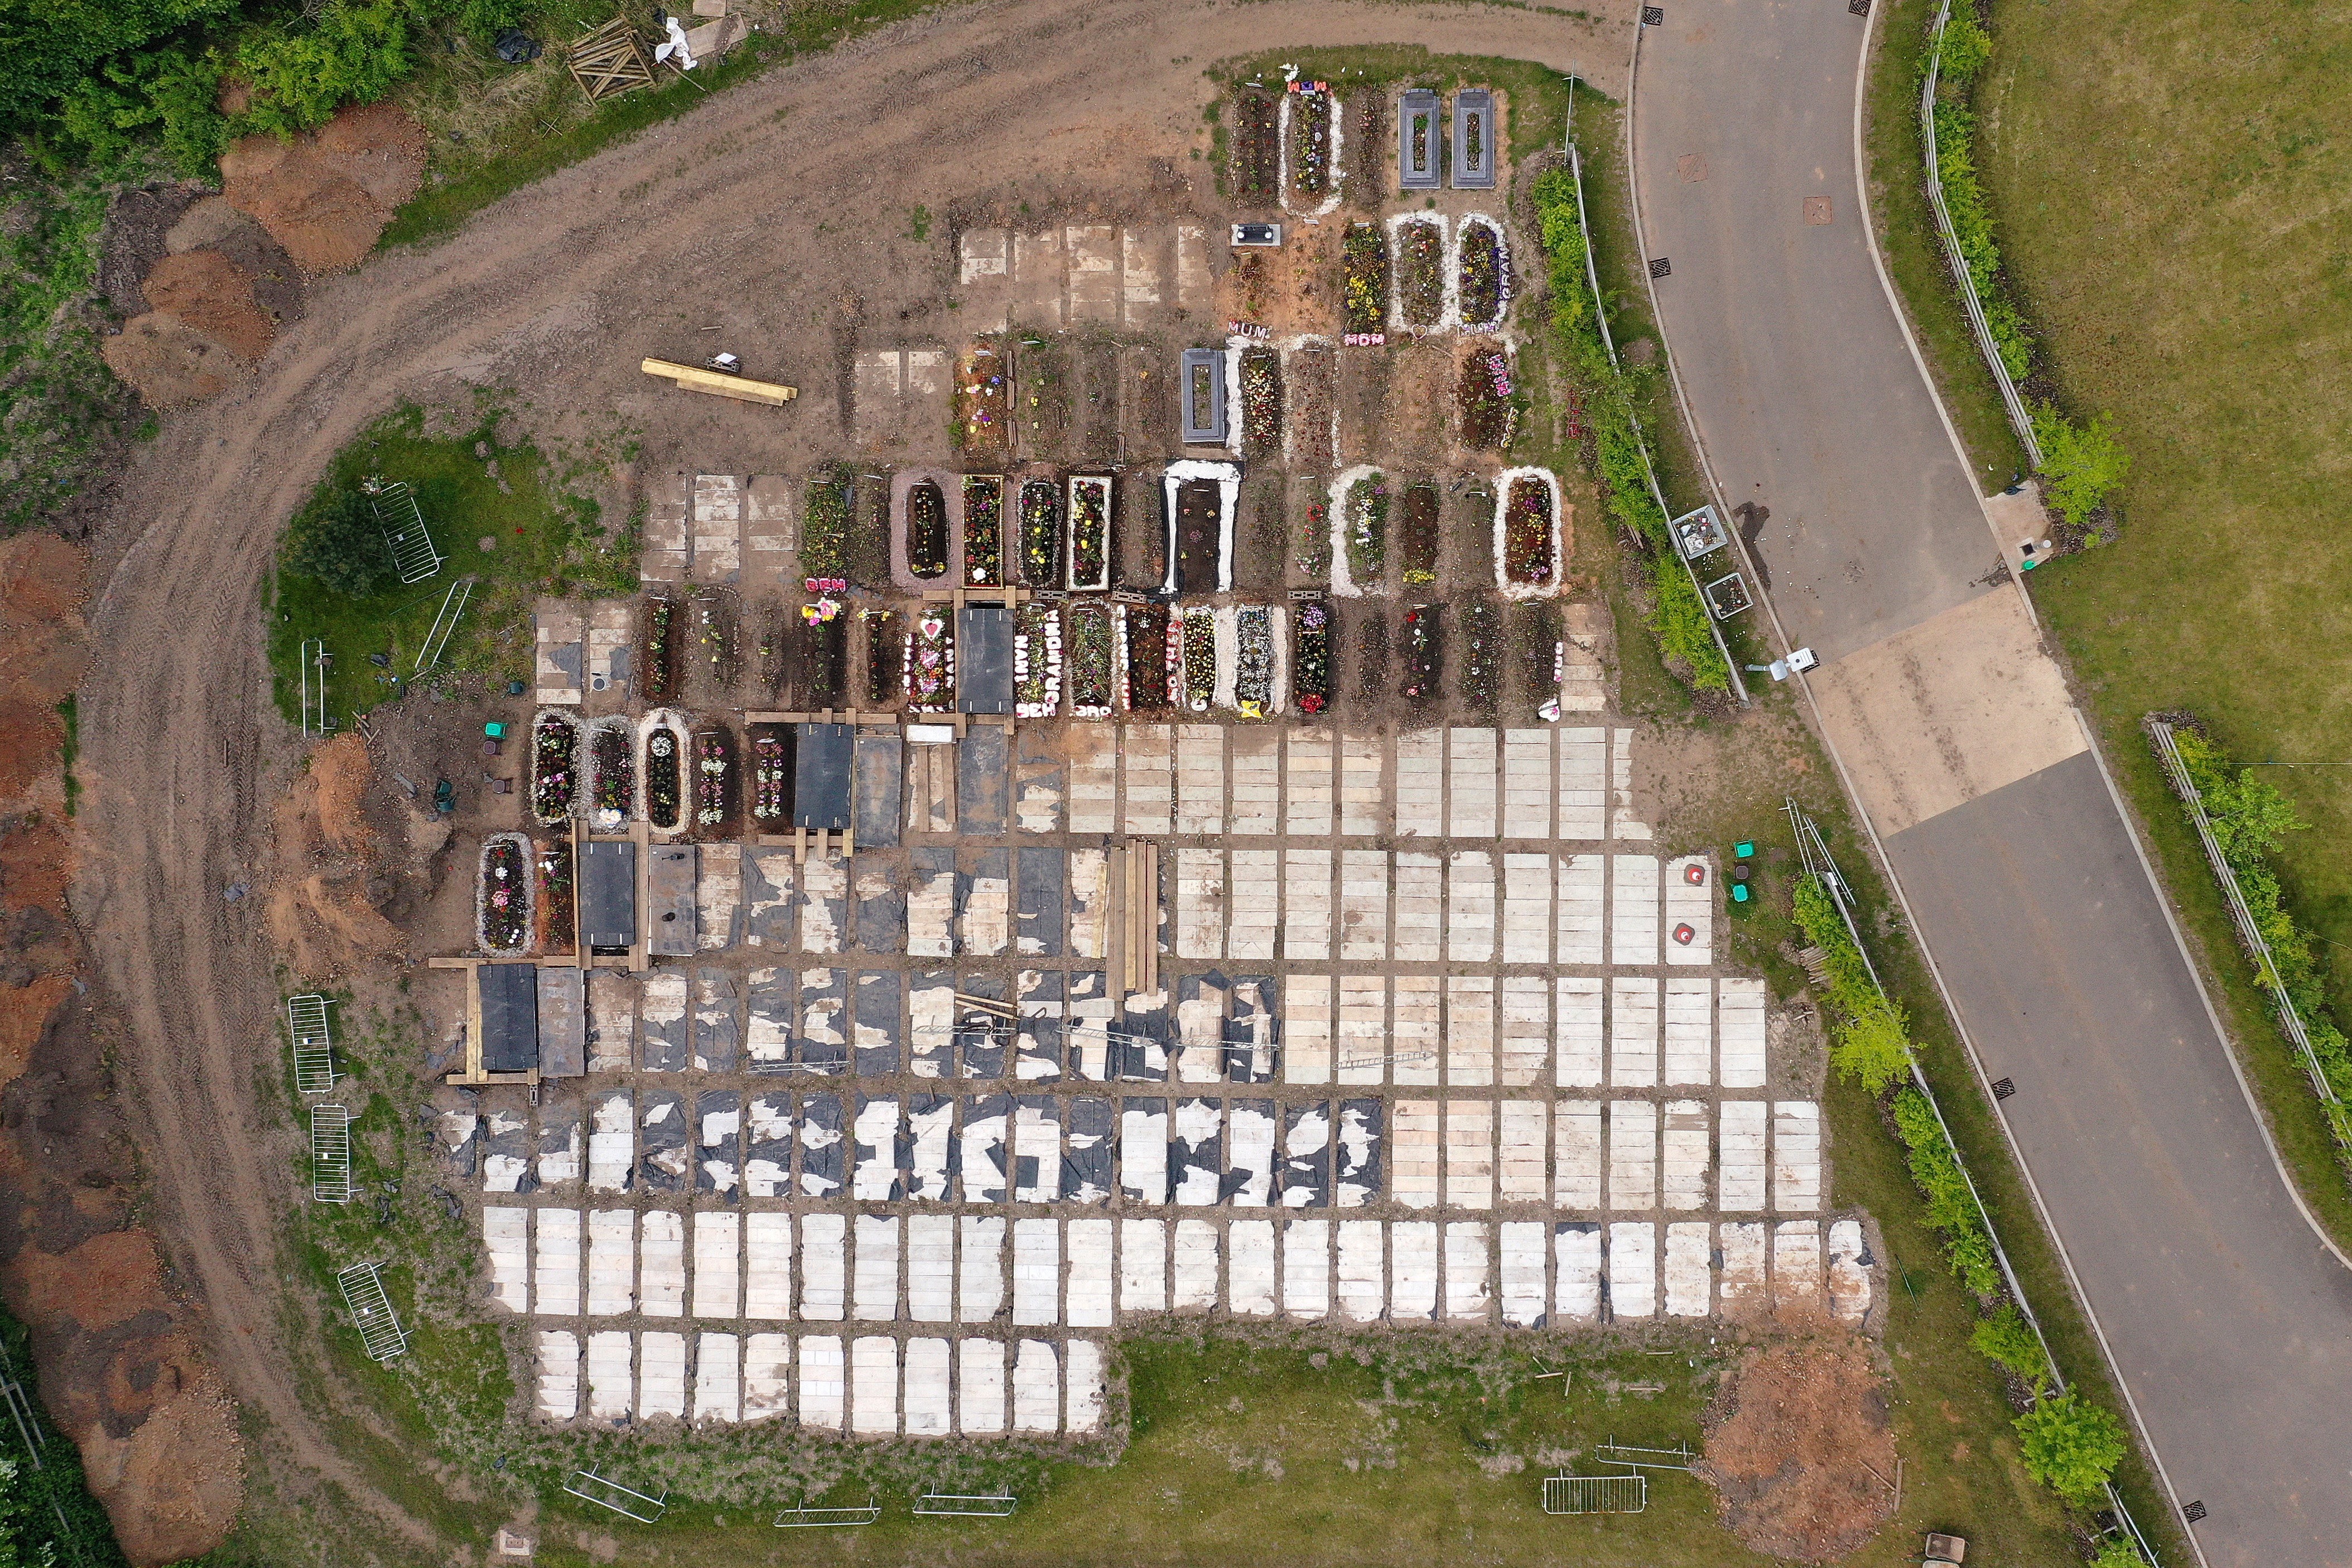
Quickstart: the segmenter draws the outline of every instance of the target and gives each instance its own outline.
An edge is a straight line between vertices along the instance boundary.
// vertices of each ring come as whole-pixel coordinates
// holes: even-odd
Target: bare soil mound
[[[1729,1377],[1705,1417],[1705,1458],[1695,1469],[1717,1493],[1719,1510],[1727,1527],[1748,1546],[1778,1557],[1806,1563],[1828,1563],[1860,1548],[1892,1518],[1895,1449],[1883,1382],[1860,1339],[1821,1339],[1778,1344],[1751,1351]]]
[[[247,365],[226,345],[168,313],[152,312],[127,321],[121,333],[100,340],[101,354],[116,375],[134,388],[150,407],[165,410],[204,401],[247,379]]]
[[[395,897],[400,886],[385,862],[386,834],[363,813],[363,802],[374,772],[362,737],[348,732],[325,744],[313,757],[310,768],[280,801],[277,813],[277,879],[268,904],[268,927],[298,975],[321,982],[347,974],[361,965],[405,956],[407,938],[380,907]]]
[[[143,281],[142,290],[153,309],[172,316],[204,333],[248,364],[262,359],[275,337],[275,324],[257,302],[253,277],[223,252],[213,249],[196,249],[159,258]]]
[[[253,216],[304,272],[312,276],[351,268],[368,254],[392,214],[421,184],[425,148],[425,132],[400,107],[378,104],[348,107],[320,130],[286,140],[271,135],[248,136],[234,142],[221,159],[225,197],[232,206]]]

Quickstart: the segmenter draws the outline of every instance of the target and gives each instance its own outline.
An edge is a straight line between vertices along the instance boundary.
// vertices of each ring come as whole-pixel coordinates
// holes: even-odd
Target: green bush
[[[1627,378],[1610,358],[1600,331],[1600,303],[1593,298],[1585,270],[1588,241],[1579,219],[1575,180],[1565,168],[1549,171],[1537,181],[1533,193],[1549,273],[1552,340],[1576,381],[1590,392],[1585,411],[1592,426],[1604,504],[1617,521],[1646,542],[1652,565],[1653,607],[1644,621],[1670,666],[1680,666],[1696,690],[1728,692],[1730,668],[1715,641],[1712,619],[1674,550],[1666,519],[1654,498]]]
[[[227,141],[228,122],[216,103],[226,64],[217,49],[163,48],[128,56],[109,63],[76,84],[58,104],[55,128],[87,161],[105,170],[126,168],[150,137],[159,141],[165,157],[179,172],[194,178],[210,173]]]
[[[289,526],[281,559],[284,569],[351,598],[366,598],[392,585],[394,576],[390,550],[368,495],[349,489],[306,507]]]
[[[1936,168],[1962,263],[1983,309],[1997,350],[2011,380],[2023,379],[2031,371],[2031,354],[2022,318],[2009,299],[2000,282],[2000,259],[1991,217],[1973,162],[1974,114],[1963,103],[1938,101],[1932,110],[1936,136]]]
[[[2113,1536],[2103,1541],[2091,1561],[2090,1568],[2147,1568],[2147,1559],[2138,1550],[2133,1540],[2126,1536]]]
[[[2042,455],[2041,467],[2045,498],[2073,525],[2079,526],[2115,490],[2129,469],[2129,458],[2114,437],[2111,418],[2102,413],[2085,426],[2075,425],[2045,401],[2030,406],[2031,423]]]
[[[2015,1304],[2004,1304],[1992,1315],[1979,1322],[1971,1332],[1971,1343],[1978,1352],[2013,1373],[2029,1385],[2038,1397],[2051,1382],[2051,1368],[2037,1334]]]
[[[1939,81],[1966,89],[1991,57],[1991,39],[1968,5],[1960,3],[1949,14],[1937,53]]]
[[[1837,1069],[1875,1096],[1909,1073],[1911,1063],[1906,1019],[1901,1008],[1880,991],[1826,889],[1814,878],[1799,883],[1794,897],[1796,919],[1811,944],[1823,955],[1832,1002],[1843,1016],[1835,1022],[1831,1061]]]
[[[2021,1437],[2021,1457],[2030,1475],[2070,1500],[2084,1500],[2098,1495],[2123,1458],[2126,1443],[2121,1424],[2111,1413],[2082,1401],[2074,1391],[2044,1401],[2012,1422]]]
[[[1946,1258],[1965,1286],[1980,1296],[1993,1296],[2001,1288],[2001,1279],[1990,1236],[1956,1153],[1925,1096],[1914,1087],[1898,1092],[1893,1108],[1899,1135],[1906,1146],[1908,1167],[1927,1202],[1928,1223],[1942,1233]]]
[[[0,74],[0,124],[13,130],[38,127],[47,120],[48,107],[110,61],[122,58],[194,24],[235,14],[241,0],[58,0],[53,5],[10,4],[0,7],[0,51],[9,61],[9,70]]]
[[[394,0],[340,0],[322,14],[314,30],[302,33],[269,32],[255,35],[238,53],[238,65],[254,85],[253,101],[242,120],[252,129],[288,134],[324,124],[346,102],[372,103],[383,98],[412,68],[411,13]]]

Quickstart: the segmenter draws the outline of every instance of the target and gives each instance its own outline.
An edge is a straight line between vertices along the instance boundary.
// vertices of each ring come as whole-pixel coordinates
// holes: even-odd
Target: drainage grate
[[[1648,265],[1649,275],[1652,279],[1662,279],[1670,276],[1671,270],[1670,259],[1663,256],[1650,259]]]
[[[1857,16],[1868,16],[1872,0],[1849,0],[1849,13]]]
[[[1644,5],[1642,10],[1641,17],[1642,25],[1645,26],[1662,26],[1664,19],[1663,7]]]
[[[1994,1082],[1992,1087],[1997,1101],[2004,1101],[2017,1092],[2013,1081],[2008,1077]]]
[[[2207,1516],[2207,1506],[2200,1500],[2191,1501],[2185,1506],[2184,1517],[2190,1523],[2198,1522]]]

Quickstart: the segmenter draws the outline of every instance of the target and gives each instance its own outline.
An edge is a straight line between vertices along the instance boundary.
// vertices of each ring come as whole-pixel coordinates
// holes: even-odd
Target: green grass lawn
[[[281,570],[271,583],[268,649],[276,705],[289,723],[300,720],[302,643],[319,638],[332,661],[327,679],[329,716],[339,727],[407,690],[433,625],[455,582],[474,580],[460,619],[434,667],[500,680],[531,678],[533,598],[539,594],[635,592],[635,527],[606,527],[593,502],[568,492],[564,474],[532,444],[495,445],[496,415],[460,435],[428,436],[423,410],[395,411],[339,455],[310,503],[318,506],[371,476],[408,484],[446,563],[430,580],[356,600]]]
[[[2344,542],[2342,487],[2352,461],[2352,188],[2343,80],[2352,52],[2352,16],[2339,7],[2274,12],[2173,0],[2101,0],[2063,8],[2006,0],[1993,10],[1994,60],[1979,82],[1986,169],[2012,275],[2070,402],[2084,414],[2110,410],[2135,466],[2121,493],[2122,541],[2037,571],[2032,584],[2194,932],[2224,982],[2222,1002],[2305,1190],[2341,1239],[2352,1240],[2352,1198],[2303,1077],[2256,1000],[2200,852],[2160,780],[2137,724],[2150,709],[2187,708],[2210,720],[2218,741],[2242,761],[2310,764],[2264,769],[2313,825],[2280,858],[2291,908],[2336,955],[2337,1016],[2352,1016],[2352,868],[2340,852],[2352,824],[2352,552]]]

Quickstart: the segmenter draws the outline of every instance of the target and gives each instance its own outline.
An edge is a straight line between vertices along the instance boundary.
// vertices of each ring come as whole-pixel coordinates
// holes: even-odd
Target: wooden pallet
[[[653,83],[653,70],[635,29],[625,20],[617,16],[570,44],[565,54],[572,77],[593,103]]]

